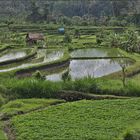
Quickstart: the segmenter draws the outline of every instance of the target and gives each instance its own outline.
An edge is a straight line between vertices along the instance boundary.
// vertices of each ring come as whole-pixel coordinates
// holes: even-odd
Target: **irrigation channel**
[[[90,76],[95,78],[104,76],[121,70],[122,65],[128,66],[133,64],[134,63],[132,59],[126,58],[125,58],[123,54],[118,51],[120,50],[113,48],[114,49],[102,48],[90,48],[86,49],[78,49],[71,52],[70,53],[70,61],[66,67],[58,71],[56,66],[54,66],[55,72],[48,73],[47,69],[42,68],[42,69],[38,69],[45,73],[46,80],[56,81],[60,81],[63,73],[65,73],[68,69],[70,75],[72,79],[73,80]],[[7,72],[20,69],[20,70],[24,69],[27,69],[27,72],[26,70],[24,71],[24,75],[26,75],[29,71],[28,71],[28,67],[36,67],[34,70],[30,71],[30,73],[32,73],[38,70],[37,65],[38,67],[41,63],[47,66],[51,61],[52,63],[55,61],[63,58],[64,54],[64,50],[63,49],[59,50],[45,49],[38,49],[36,58],[33,59],[29,62],[25,62],[12,66],[8,67],[0,68],[0,72]],[[16,52],[12,50],[11,53],[8,53],[0,57],[0,61],[16,58],[14,57],[22,57],[26,55],[26,51],[22,51],[16,50]]]

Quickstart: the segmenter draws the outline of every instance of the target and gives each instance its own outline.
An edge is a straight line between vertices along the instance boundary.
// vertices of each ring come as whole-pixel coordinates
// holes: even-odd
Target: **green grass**
[[[109,79],[105,78],[107,79],[98,79],[96,82],[97,88],[95,92],[95,93],[100,94],[108,94],[120,96],[130,96],[135,97],[133,96],[137,97],[140,96],[140,84],[139,80],[134,79],[130,78],[126,78],[126,86],[124,87],[121,79]]]
[[[140,138],[140,122],[137,122],[137,123],[133,125],[129,128],[127,129],[123,136],[124,138],[124,140],[139,140]]]
[[[91,47],[91,44],[93,48],[93,44],[95,47],[96,41],[96,36],[94,35],[89,35],[91,36],[87,35],[81,35],[81,37],[79,39],[74,37],[74,35],[71,35],[72,41],[71,43],[67,44],[66,42],[66,45],[63,41],[64,35],[55,34],[53,35],[45,35],[47,46],[50,48],[59,48],[63,47],[63,48],[65,47],[66,48],[71,45],[73,49],[77,48],[90,47]]]
[[[131,78],[135,80],[140,80],[140,74],[138,74],[134,76]]]
[[[3,94],[7,100],[9,100],[19,98],[55,98],[59,97],[59,92],[62,90],[69,91],[69,90],[73,91],[77,91],[85,93],[85,94],[88,93],[100,95],[112,95],[123,96],[140,97],[140,84],[139,80],[135,79],[126,79],[126,86],[124,87],[121,79],[93,79],[89,77],[89,78],[80,79],[80,80],[71,81],[63,82],[64,81],[56,82],[40,80],[32,78],[18,79],[14,78],[8,79],[5,78],[0,80],[0,90]]]
[[[8,103],[4,105],[0,108],[0,118],[7,118],[11,117],[15,115],[22,114],[35,110],[50,106],[51,105],[59,104],[60,103],[64,103],[64,100],[50,99],[19,99],[21,100],[17,100],[11,101]]]
[[[0,140],[7,140],[7,138],[3,130],[3,124],[4,123],[0,122]]]
[[[16,135],[17,140],[21,140],[28,139],[32,140],[37,139],[45,140],[48,139],[62,139],[79,140],[83,139],[110,140],[117,140],[122,139],[122,136],[128,127],[134,124],[140,120],[140,98],[136,98],[138,99],[116,100],[89,101],[83,100],[83,101],[68,103],[57,106],[52,106],[45,110],[39,112],[35,112],[28,114],[14,117],[11,121],[12,127]]]

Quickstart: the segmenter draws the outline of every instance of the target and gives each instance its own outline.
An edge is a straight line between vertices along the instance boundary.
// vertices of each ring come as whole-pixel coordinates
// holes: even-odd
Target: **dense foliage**
[[[77,140],[85,139],[108,140],[113,140],[123,138],[124,133],[126,133],[128,127],[133,126],[140,118],[140,113],[139,109],[140,103],[140,99],[119,100],[112,101],[108,100],[96,101],[88,101],[84,100],[79,102],[67,103],[62,105],[51,107],[45,110],[38,112],[31,113],[26,115],[14,117],[12,120],[13,130],[16,132],[17,140],[23,140],[27,138],[31,140],[36,139],[43,139],[41,140],[50,139],[79,139]]]
[[[130,29],[126,30],[121,33],[120,32],[118,33],[114,31],[107,31],[106,29],[102,28],[96,33],[96,40],[97,44],[100,44],[98,45],[104,44],[104,46],[108,46],[114,48],[120,48],[128,52],[135,52],[139,53],[140,51],[140,41],[138,31],[134,30],[135,29]]]
[[[121,79],[112,80],[110,79],[99,79],[85,78],[83,79],[78,80],[74,81],[56,82],[55,82],[33,79],[23,79],[19,80],[15,79],[7,80],[1,84],[0,90],[3,92],[2,97],[3,95],[9,100],[19,98],[56,98],[60,97],[59,93],[63,90],[69,91],[69,90],[73,91],[77,91],[85,93],[89,93],[106,95],[110,94],[111,95],[118,95],[125,96],[140,97],[140,92],[139,85],[140,87],[139,78],[130,79],[126,79],[126,86],[124,87]]]
[[[33,0],[35,1],[29,0],[12,0],[13,1],[9,0],[5,1],[0,1],[0,11],[1,21],[5,21],[5,23],[9,25],[15,22],[15,18],[17,22],[25,21],[25,19],[29,21],[36,22],[44,22],[49,23],[49,22],[66,24],[69,25],[71,24],[86,25],[90,24],[95,25],[110,25],[125,26],[131,24],[139,24],[140,22],[139,17],[140,15],[139,10],[140,4],[139,0],[132,1],[132,0],[117,1],[111,0],[102,1],[96,0],[91,1],[83,0],[79,0],[75,2],[74,0],[69,1],[67,0],[59,0],[61,1],[53,0],[54,1],[48,0],[49,1],[43,0]],[[19,21],[17,17],[21,17]],[[5,6],[5,8],[1,7]]]

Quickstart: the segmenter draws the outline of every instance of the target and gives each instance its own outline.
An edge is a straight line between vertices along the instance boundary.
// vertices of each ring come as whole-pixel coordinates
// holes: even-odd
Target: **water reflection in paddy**
[[[4,55],[0,57],[0,62],[7,61],[8,60],[15,59],[23,57],[27,55],[27,52],[24,50],[11,50],[11,51]]]
[[[49,62],[54,61],[58,59],[63,56],[64,51],[63,50],[59,51],[61,50],[55,50],[51,51],[53,50],[39,49],[37,55],[38,58],[43,57],[44,57],[43,63],[44,62]]]
[[[122,69],[121,66],[125,64],[127,66],[128,66],[133,63],[128,59],[117,59],[113,60],[109,59],[97,59],[95,60],[72,60],[70,63],[69,67],[70,73],[72,80],[78,79],[90,76],[95,78],[104,76],[121,70]],[[64,72],[48,75],[46,77],[47,80],[56,81],[57,81],[61,80],[62,74],[66,71],[62,71]]]
[[[36,65],[45,63],[54,61],[61,58],[62,56],[63,58],[63,55],[64,51],[55,50],[51,51],[50,50],[40,49],[42,50],[38,50],[37,56],[38,58],[43,57],[44,57],[43,61],[38,63],[28,63],[22,64],[18,66],[6,69],[4,69],[0,70],[0,72],[5,72],[21,68],[26,68],[32,66],[36,66]]]
[[[88,48],[86,49],[81,49],[75,50],[71,52],[71,57],[118,57],[122,56],[122,55],[117,48],[108,49],[106,48]]]

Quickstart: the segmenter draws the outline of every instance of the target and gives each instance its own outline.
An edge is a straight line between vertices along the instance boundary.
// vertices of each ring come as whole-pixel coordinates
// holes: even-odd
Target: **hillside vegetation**
[[[134,99],[120,100],[116,100],[88,101],[85,100],[77,102],[62,104],[62,105],[50,107],[46,110],[35,112],[25,115],[14,117],[11,121],[12,127],[18,140],[23,140],[27,138],[31,140],[38,139],[44,140],[49,139],[79,139],[77,140],[85,139],[108,140],[114,140],[123,139],[123,137],[126,133],[128,128],[132,126],[138,121],[140,120],[140,112],[139,108],[140,104],[140,98]]]

